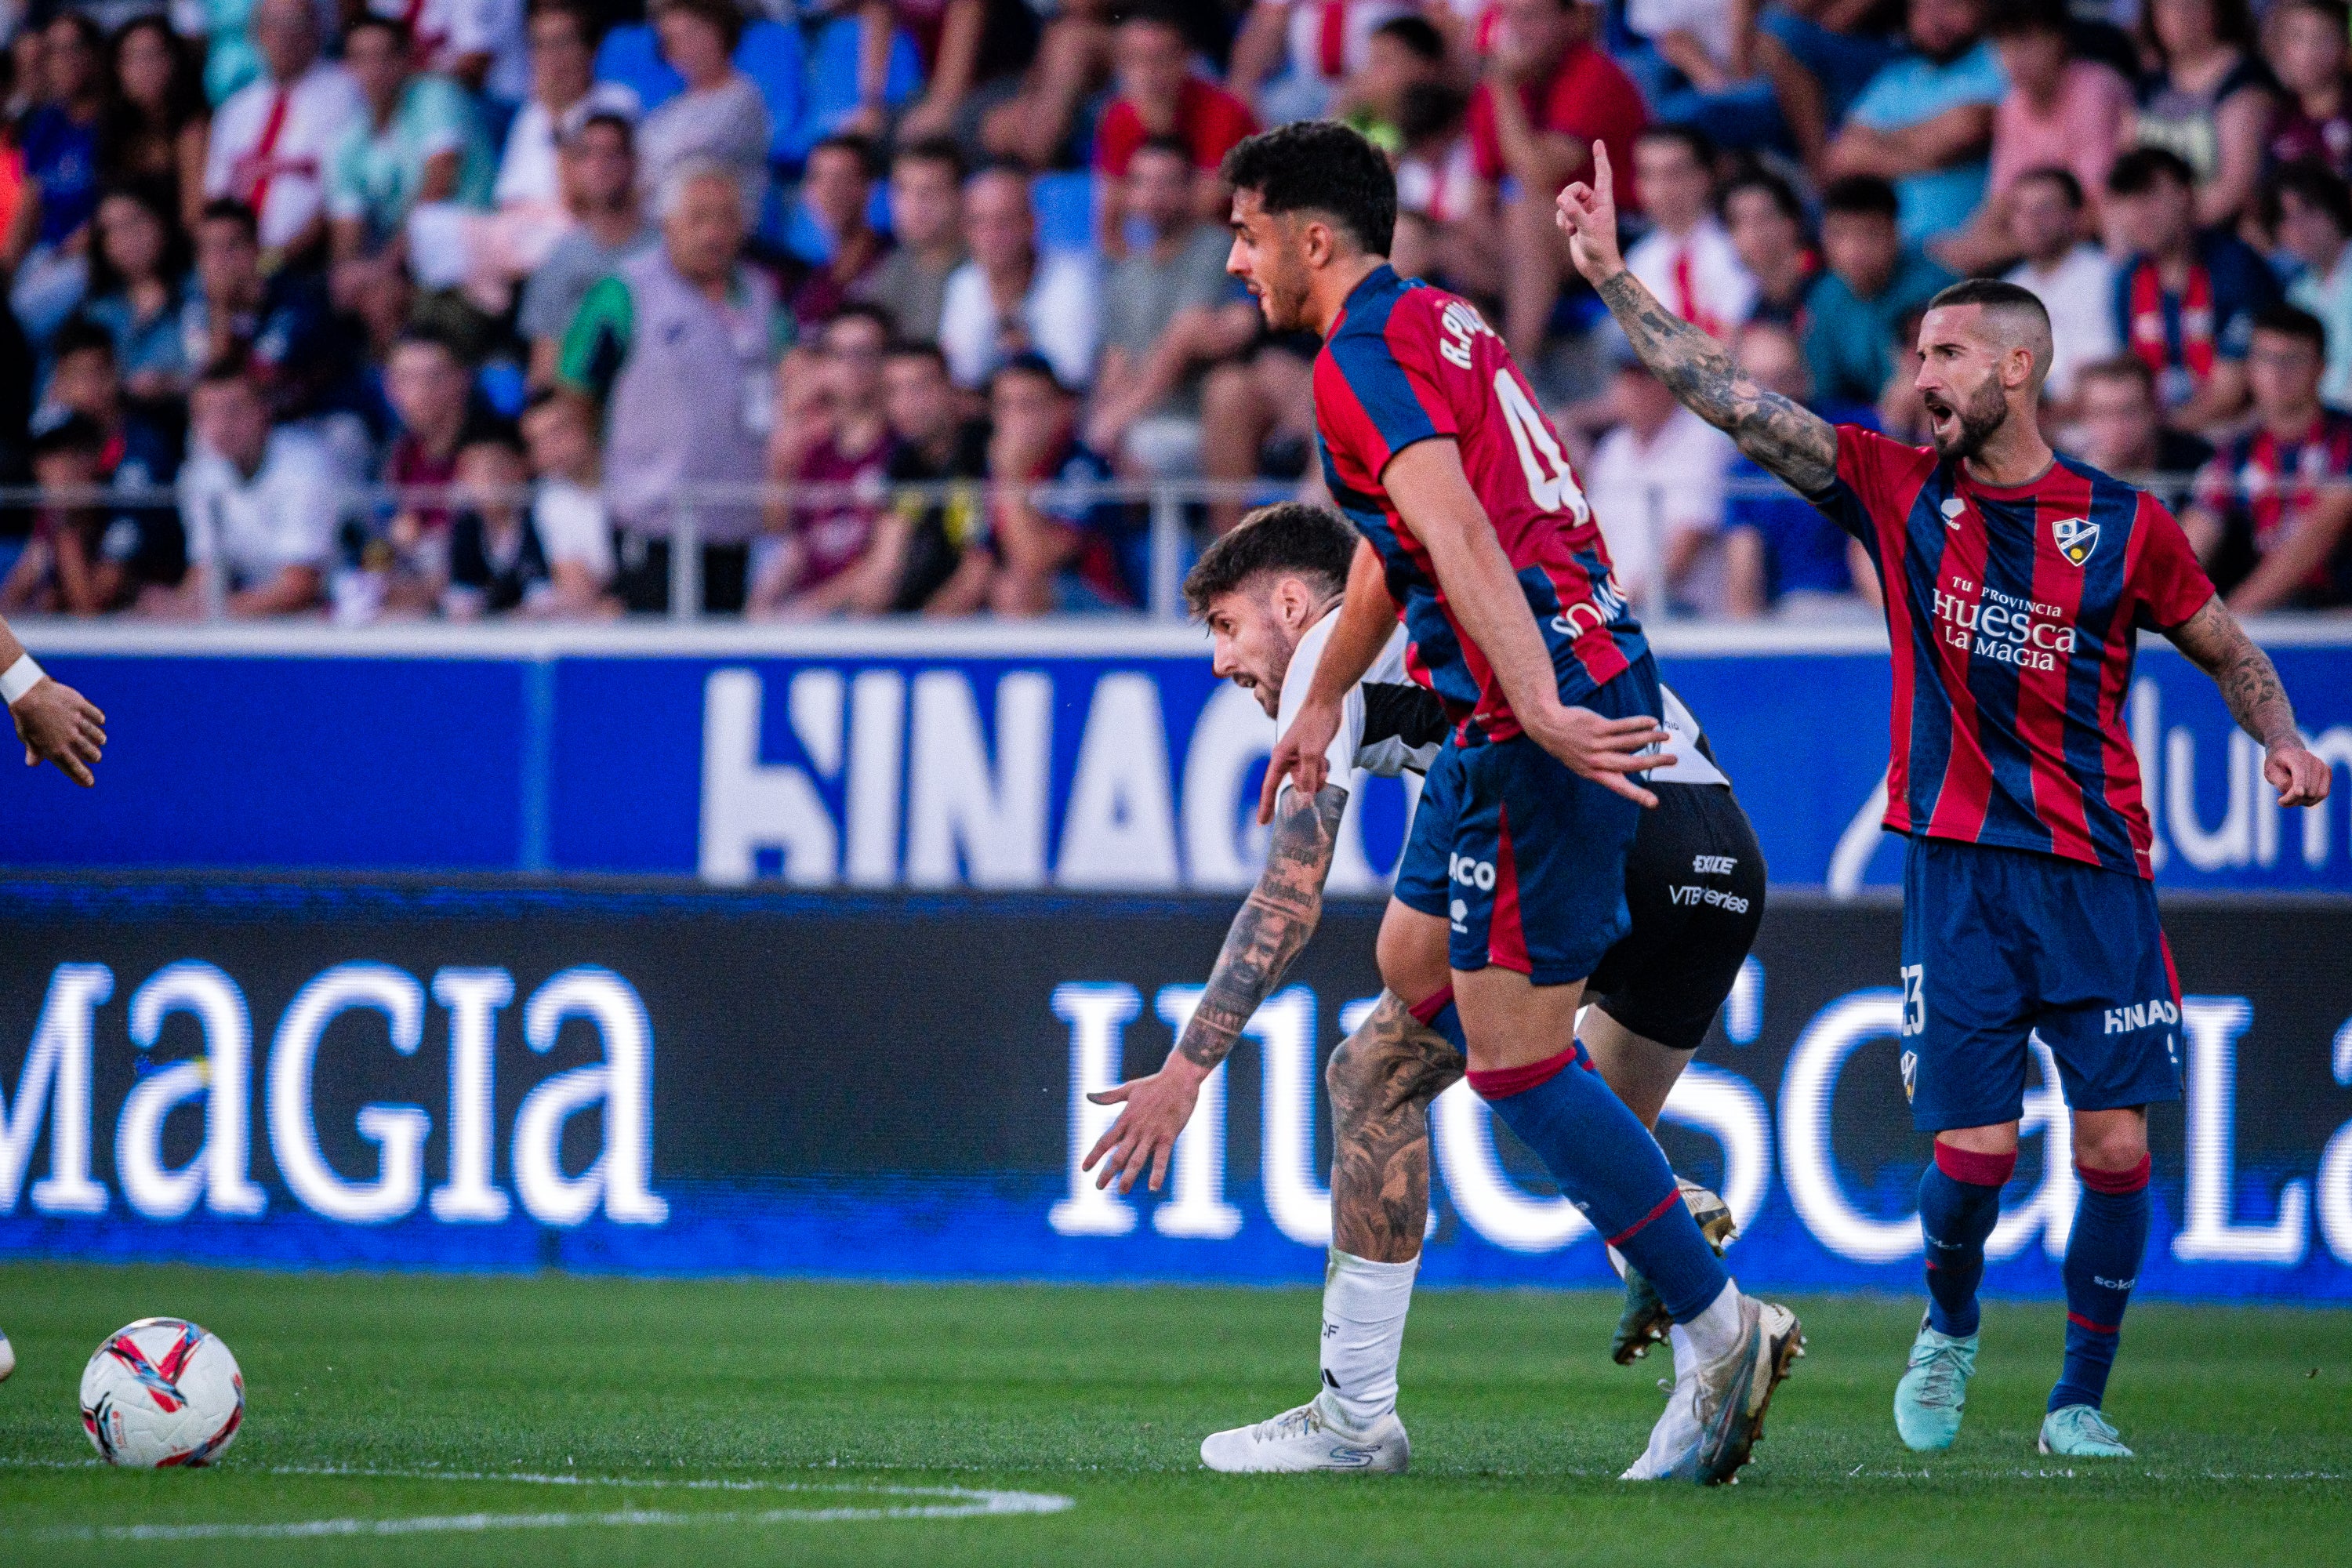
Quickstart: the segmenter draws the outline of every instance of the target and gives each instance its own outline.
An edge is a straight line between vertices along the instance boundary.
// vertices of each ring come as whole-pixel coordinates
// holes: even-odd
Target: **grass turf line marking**
[[[941,1500],[880,1506],[688,1511],[630,1509],[594,1513],[468,1514],[372,1520],[346,1518],[267,1523],[209,1523],[89,1526],[25,1532],[37,1538],[94,1541],[155,1542],[389,1537],[436,1533],[476,1533],[506,1530],[727,1525],[753,1527],[806,1523],[959,1519],[1059,1513],[1075,1507],[1075,1500],[1060,1495],[993,1489],[781,1483],[772,1489]],[[563,1478],[439,1477],[407,1472],[409,1479],[567,1480]],[[389,1479],[402,1472],[336,1472],[331,1474],[372,1474]],[[579,1485],[620,1484],[584,1479]]]

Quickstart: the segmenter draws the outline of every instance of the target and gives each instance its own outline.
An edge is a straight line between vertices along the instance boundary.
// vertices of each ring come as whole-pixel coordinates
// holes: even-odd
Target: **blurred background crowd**
[[[693,608],[761,617],[1130,611],[1150,602],[1155,484],[1181,558],[1262,496],[1316,491],[1310,340],[1269,334],[1225,268],[1222,155],[1254,129],[1307,116],[1346,120],[1394,158],[1402,201],[1395,264],[1472,298],[1505,333],[1570,442],[1625,589],[1650,613],[1723,618],[1869,616],[1869,573],[1843,538],[1632,363],[1549,223],[1550,195],[1609,148],[1635,269],[1669,307],[1726,340],[1758,380],[1839,418],[1916,434],[1909,347],[1923,301],[1959,275],[2009,276],[2042,295],[2057,330],[2043,418],[2061,447],[2112,472],[2156,477],[2238,610],[2352,605],[2352,89],[2344,0],[257,0],[2,5],[0,464],[0,611],[163,616],[609,616]]]

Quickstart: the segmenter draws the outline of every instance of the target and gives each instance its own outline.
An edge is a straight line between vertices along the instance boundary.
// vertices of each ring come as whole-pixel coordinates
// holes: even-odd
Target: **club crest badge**
[[[1939,509],[1948,529],[1958,530],[1960,526],[1967,509],[1965,501],[1956,496],[1942,502]]]
[[[2100,524],[2085,518],[2074,517],[2056,520],[2053,525],[2053,542],[2060,552],[2069,562],[2079,567],[2084,564],[2095,550],[2100,535]]]

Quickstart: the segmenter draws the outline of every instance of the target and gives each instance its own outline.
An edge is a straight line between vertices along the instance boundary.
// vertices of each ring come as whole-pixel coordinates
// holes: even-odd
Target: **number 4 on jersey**
[[[1547,422],[1507,366],[1495,372],[1495,391],[1509,428],[1536,505],[1545,511],[1570,510],[1580,524],[1590,520],[1590,509],[1568,461]]]

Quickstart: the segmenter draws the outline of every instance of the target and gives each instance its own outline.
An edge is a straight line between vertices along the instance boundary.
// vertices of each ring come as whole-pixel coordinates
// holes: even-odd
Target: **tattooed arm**
[[[1739,368],[1721,342],[1670,312],[1626,268],[1618,248],[1612,174],[1606,151],[1595,143],[1591,185],[1570,184],[1558,197],[1557,220],[1571,240],[1571,254],[1580,271],[1600,293],[1645,365],[1689,408],[1732,437],[1745,454],[1805,495],[1827,489],[1835,474],[1837,441],[1834,426],[1785,396],[1759,387]]]
[[[2326,800],[2332,782],[2330,765],[2306,749],[2295,723],[2292,707],[2271,659],[2248,636],[2217,594],[2189,620],[2166,634],[2180,651],[2216,681],[2236,722],[2265,748],[2264,777],[2279,793],[2279,805],[2285,806],[2312,805]]]
[[[1103,1164],[1098,1187],[1117,1180],[1123,1194],[1149,1170],[1149,1189],[1160,1191],[1175,1142],[1193,1110],[1201,1083],[1231,1053],[1243,1030],[1316,930],[1348,791],[1328,783],[1311,798],[1289,789],[1280,800],[1265,871],[1235,918],[1202,994],[1174,1050],[1157,1072],[1088,1097],[1098,1105],[1124,1103],[1122,1113],[1087,1154],[1083,1169]]]

